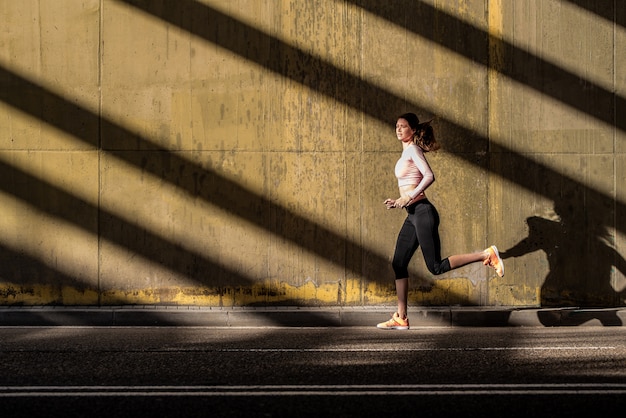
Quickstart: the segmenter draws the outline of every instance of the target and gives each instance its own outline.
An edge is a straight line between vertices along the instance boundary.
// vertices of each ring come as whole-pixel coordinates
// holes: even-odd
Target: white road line
[[[526,351],[545,350],[549,351],[558,350],[614,350],[618,348],[614,346],[566,346],[556,347],[542,346],[540,347],[456,347],[416,348],[295,348],[291,349],[287,348],[232,348],[209,350],[216,352],[297,352],[405,352],[438,351]]]
[[[395,385],[287,385],[197,386],[8,386],[0,387],[0,398],[15,397],[178,397],[201,396],[207,397],[224,396],[384,396],[398,394],[418,396],[472,396],[549,395],[626,395],[626,384],[594,383],[572,383],[568,384],[477,384]]]

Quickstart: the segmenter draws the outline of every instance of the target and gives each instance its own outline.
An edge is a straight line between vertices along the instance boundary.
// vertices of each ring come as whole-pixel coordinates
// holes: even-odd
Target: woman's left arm
[[[412,151],[411,153],[411,157],[418,169],[422,174],[422,178],[420,182],[417,187],[408,193],[411,200],[415,198],[424,192],[435,180],[434,174],[426,158],[422,149],[417,146],[411,147]]]
[[[417,146],[415,146],[410,148],[410,156],[423,176],[420,182],[413,190],[395,201],[395,207],[407,207],[415,198],[424,193],[424,192],[435,180],[434,175],[425,157],[423,150]]]

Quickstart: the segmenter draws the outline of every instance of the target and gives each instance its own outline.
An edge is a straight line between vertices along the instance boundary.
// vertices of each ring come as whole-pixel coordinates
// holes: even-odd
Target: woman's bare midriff
[[[408,197],[410,192],[414,190],[417,186],[418,185],[405,185],[399,187],[400,196],[403,197]],[[422,192],[410,201],[407,205],[407,206],[417,202],[423,199],[426,199],[426,196],[424,192]]]

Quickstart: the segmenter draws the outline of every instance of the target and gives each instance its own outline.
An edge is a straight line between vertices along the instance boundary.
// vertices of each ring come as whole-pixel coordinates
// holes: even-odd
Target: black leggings
[[[426,198],[411,205],[406,208],[408,214],[398,236],[392,266],[395,273],[396,279],[409,278],[408,267],[411,259],[420,245],[421,247],[425,262],[428,269],[433,275],[439,275],[451,270],[450,264],[448,259],[441,260],[441,249],[438,228],[440,220],[439,215],[436,209]]]

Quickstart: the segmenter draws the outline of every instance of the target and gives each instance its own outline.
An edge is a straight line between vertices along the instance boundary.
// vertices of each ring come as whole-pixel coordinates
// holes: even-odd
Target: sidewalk
[[[118,306],[96,307],[52,307],[48,306],[22,307],[0,306],[0,326],[188,326],[221,327],[342,327],[358,326],[371,327],[389,318],[395,307],[388,306],[364,307],[328,307],[316,308],[294,307],[244,308],[210,308],[191,306]],[[558,326],[626,326],[626,307],[593,309],[584,308],[543,308],[469,307],[416,307],[408,310],[412,327],[451,327],[455,326],[480,327],[513,327],[518,326],[535,327]]]

